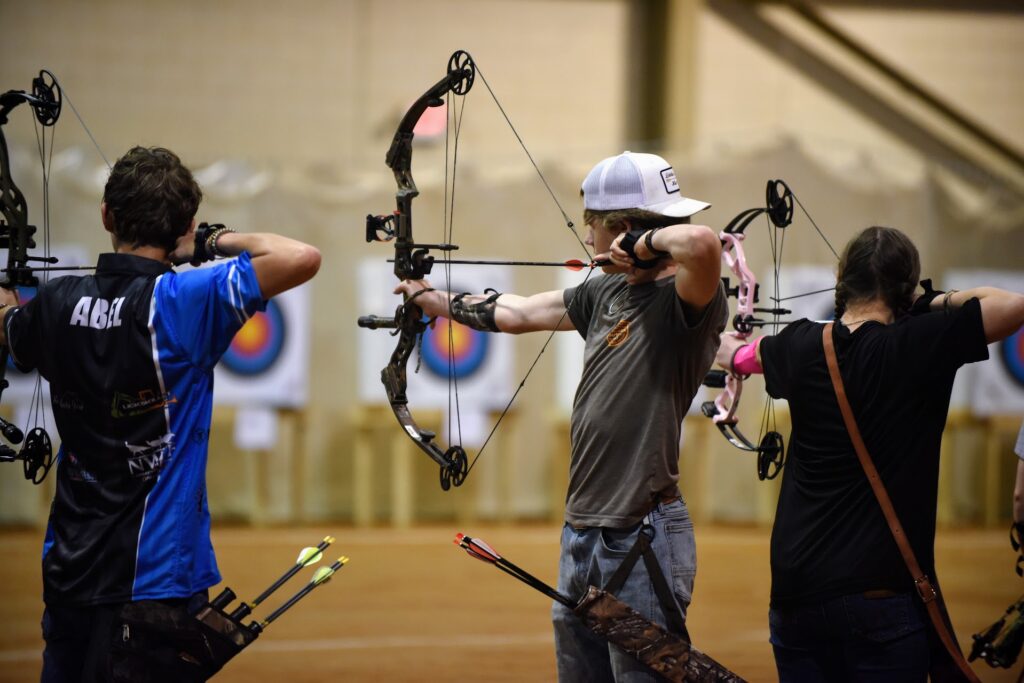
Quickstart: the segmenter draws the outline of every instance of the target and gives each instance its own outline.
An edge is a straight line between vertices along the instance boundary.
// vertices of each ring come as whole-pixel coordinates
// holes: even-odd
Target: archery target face
[[[999,356],[1010,378],[1016,382],[1019,387],[1024,388],[1024,328],[1002,341],[999,346]]]
[[[432,374],[441,378],[447,378],[450,372],[457,380],[471,377],[478,372],[487,357],[490,340],[488,334],[442,318],[437,318],[434,328],[428,328],[424,335],[422,347],[422,365]]]
[[[256,312],[236,334],[228,350],[221,359],[222,366],[227,370],[237,375],[248,377],[264,373],[275,364],[281,355],[286,340],[286,325],[280,307],[272,298],[268,304],[265,312]]]

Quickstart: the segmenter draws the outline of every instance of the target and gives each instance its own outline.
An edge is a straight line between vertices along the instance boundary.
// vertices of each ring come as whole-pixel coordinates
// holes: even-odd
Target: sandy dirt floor
[[[275,623],[214,679],[225,683],[263,681],[552,681],[555,675],[548,601],[544,596],[490,566],[473,560],[451,543],[456,530],[486,540],[514,563],[553,584],[556,576],[558,529],[552,526],[423,527],[405,531],[319,527],[276,529],[218,528],[213,535],[225,583],[250,600],[294,562],[299,550],[330,534],[338,537],[326,560],[346,554],[352,561],[335,577]],[[697,531],[699,569],[688,624],[696,645],[751,681],[776,681],[767,628],[768,582],[768,530],[704,526]],[[968,648],[973,634],[993,623],[1024,586],[1013,572],[1014,558],[1004,530],[941,532],[936,545],[939,570],[960,642]],[[38,681],[41,666],[39,553],[43,534],[33,531],[0,532],[4,580],[0,585],[0,681]],[[256,611],[262,617],[309,580],[312,571],[307,569]],[[1012,671],[994,670],[977,661],[975,668],[984,681],[1014,681],[1021,663]]]

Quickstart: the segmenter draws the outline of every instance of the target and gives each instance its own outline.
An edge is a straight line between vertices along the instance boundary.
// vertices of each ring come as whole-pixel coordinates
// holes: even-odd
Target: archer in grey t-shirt
[[[687,410],[712,363],[728,316],[727,300],[722,286],[693,325],[687,323],[683,304],[676,293],[674,276],[638,285],[628,286],[623,275],[604,275],[564,291],[563,298],[575,327],[585,339],[583,373],[576,393],[571,420],[572,449],[565,521],[577,527],[629,527],[642,519],[655,499],[678,492],[678,465],[681,424]]]

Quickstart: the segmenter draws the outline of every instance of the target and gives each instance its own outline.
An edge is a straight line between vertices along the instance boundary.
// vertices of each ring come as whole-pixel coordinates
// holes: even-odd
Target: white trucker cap
[[[659,155],[627,152],[604,159],[591,170],[583,182],[584,208],[601,211],[637,208],[672,217],[686,217],[708,208],[711,204],[682,196],[673,167]]]

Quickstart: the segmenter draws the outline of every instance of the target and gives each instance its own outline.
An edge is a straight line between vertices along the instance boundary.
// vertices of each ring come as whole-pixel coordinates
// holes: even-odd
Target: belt
[[[681,495],[677,490],[670,493],[659,493],[654,495],[648,508],[642,517],[644,518],[660,505],[667,505],[683,499]],[[581,525],[577,525],[570,523],[574,530],[579,531],[586,531],[594,527]]]

